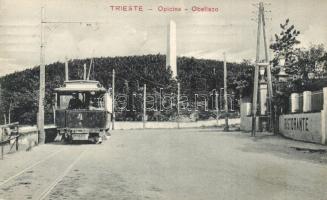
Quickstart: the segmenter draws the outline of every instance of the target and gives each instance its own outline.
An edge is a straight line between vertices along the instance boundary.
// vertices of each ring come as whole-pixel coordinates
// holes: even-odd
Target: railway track
[[[82,158],[88,148],[87,145],[83,145],[79,146],[71,146],[63,147],[60,149],[35,162],[29,166],[23,169],[11,176],[0,182],[0,199],[46,199],[53,189],[63,180]]]

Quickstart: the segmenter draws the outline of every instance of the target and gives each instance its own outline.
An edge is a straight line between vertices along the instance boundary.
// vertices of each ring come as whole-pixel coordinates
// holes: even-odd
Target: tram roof
[[[57,92],[89,92],[95,91],[93,92],[106,92],[106,90],[98,81],[90,80],[72,80],[68,81],[65,81],[63,87],[53,89]]]

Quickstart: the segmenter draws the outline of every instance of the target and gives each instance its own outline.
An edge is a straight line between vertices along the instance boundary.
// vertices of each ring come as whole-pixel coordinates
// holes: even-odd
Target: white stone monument
[[[167,46],[166,63],[166,67],[170,66],[172,73],[172,77],[175,78],[177,77],[177,68],[176,49],[176,23],[172,20],[169,21],[167,32]]]

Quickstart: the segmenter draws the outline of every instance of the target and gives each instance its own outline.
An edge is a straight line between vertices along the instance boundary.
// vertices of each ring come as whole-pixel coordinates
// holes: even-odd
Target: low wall
[[[38,130],[36,126],[20,126],[19,128],[19,132],[21,135],[18,140],[18,151],[26,151],[30,150],[35,146],[38,144]],[[56,136],[57,134],[56,127],[53,125],[47,125],[49,126],[45,126],[46,140],[45,142],[52,142]],[[12,153],[16,151],[15,142],[15,140],[11,140],[9,144],[4,145],[4,152],[5,154],[10,153]]]
[[[240,125],[240,129],[243,131],[251,131],[252,129],[252,117],[244,116],[242,116]]]
[[[240,121],[240,130],[245,131],[252,131],[252,116],[243,116]],[[256,124],[256,131],[260,131],[259,122],[259,118],[257,115],[256,119],[257,123]]]
[[[298,140],[317,143],[321,143],[322,139],[322,133],[321,114],[322,113],[319,112],[315,113],[305,113],[293,114],[281,115],[279,118],[279,133],[285,136],[286,137]]]
[[[30,149],[38,144],[38,132],[36,131],[32,131],[34,132],[26,132],[21,134],[23,135],[19,137],[19,141],[18,142],[19,146],[19,150],[30,150]]]
[[[195,121],[197,122],[178,122],[180,123],[174,122],[145,122],[145,124],[142,123],[144,122],[136,122],[116,121],[114,124],[114,129],[117,130],[141,129],[145,128],[149,129],[162,128],[160,129],[180,128],[197,128],[206,127],[223,126],[225,122],[224,119],[220,119],[217,124],[217,120]],[[229,125],[236,125],[240,124],[240,119],[238,118],[234,118],[236,119],[229,119]]]
[[[35,146],[38,144],[38,132],[36,131],[31,131],[29,132],[19,132],[22,134],[18,139],[18,151],[26,151],[30,150]],[[4,154],[6,154],[16,152],[16,149],[15,138],[8,143],[3,146],[4,150]]]

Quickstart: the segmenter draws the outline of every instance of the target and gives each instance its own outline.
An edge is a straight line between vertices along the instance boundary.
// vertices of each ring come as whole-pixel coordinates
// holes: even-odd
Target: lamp
[[[262,82],[266,81],[264,79],[265,70],[265,66],[259,66],[259,71],[261,79],[261,83]]]
[[[278,65],[280,68],[280,70],[278,74],[277,75],[278,82],[287,82],[288,76],[288,75],[285,71],[285,57],[280,57],[278,61]]]
[[[281,67],[279,73],[277,74],[278,82],[287,82],[288,76],[288,75],[285,71],[284,67]]]
[[[285,57],[280,57],[279,60],[279,64],[278,62],[279,66],[285,67],[283,66],[285,66],[285,59],[286,61]]]

